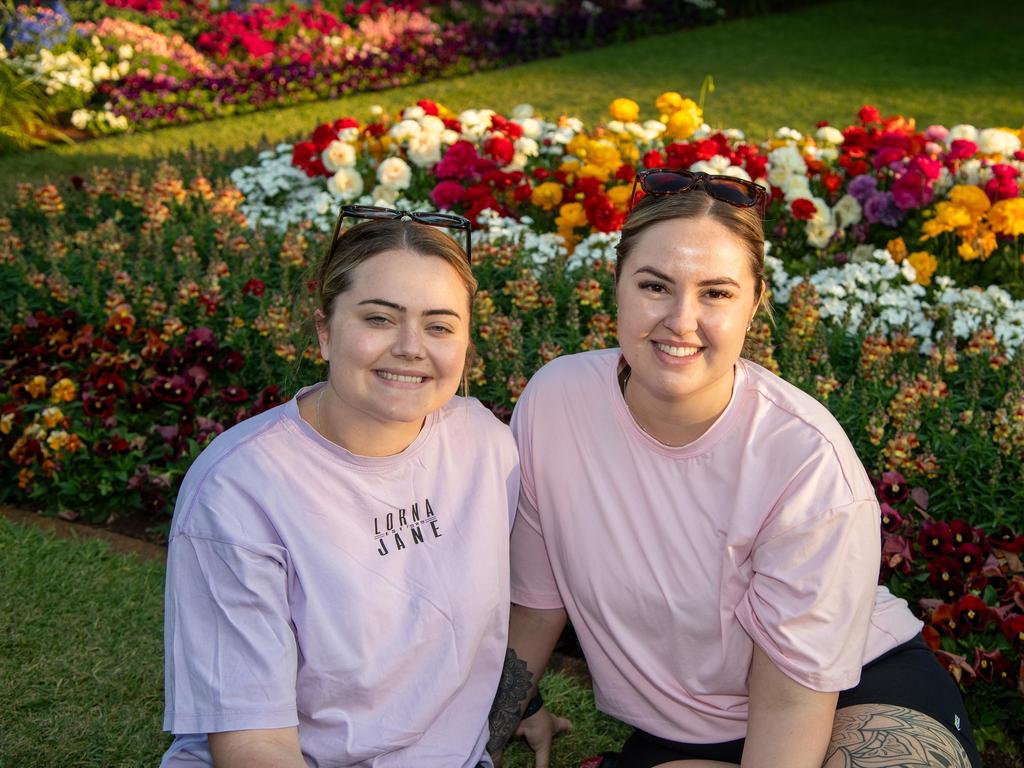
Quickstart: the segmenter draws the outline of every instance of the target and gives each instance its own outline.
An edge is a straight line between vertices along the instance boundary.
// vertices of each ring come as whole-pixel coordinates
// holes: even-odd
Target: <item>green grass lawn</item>
[[[717,89],[707,102],[707,119],[715,126],[741,128],[758,141],[783,124],[807,131],[820,119],[846,125],[864,102],[877,105],[885,114],[900,113],[917,118],[920,124],[970,122],[979,126],[1024,126],[1024,89],[1019,74],[1024,68],[1024,18],[1017,0],[990,0],[967,9],[951,0],[842,0],[817,4],[792,12],[730,21],[717,26],[675,33],[508,69],[145,134],[111,138],[0,159],[0,176],[9,182],[81,172],[96,164],[132,163],[193,147],[231,151],[266,140],[272,142],[307,135],[318,122],[348,114],[365,118],[371,105],[380,104],[392,111],[427,96],[456,109],[485,106],[501,111],[528,101],[548,115],[576,114],[590,124],[605,116],[608,103],[618,95],[634,98],[650,117],[656,95],[669,89],[697,97],[704,75],[713,75]]]
[[[69,540],[0,518],[0,768],[109,768],[157,765],[170,737],[161,732],[163,700],[162,645],[163,563],[113,553],[104,542]],[[595,712],[591,693],[563,675],[549,675],[543,685],[548,706],[574,721],[574,731],[559,740],[552,768],[575,768],[584,756],[620,746],[628,728]],[[530,750],[516,742],[506,751],[506,768],[524,768],[532,764]]]

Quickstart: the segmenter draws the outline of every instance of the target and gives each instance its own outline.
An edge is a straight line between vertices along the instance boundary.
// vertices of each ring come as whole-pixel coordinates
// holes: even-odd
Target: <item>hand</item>
[[[549,768],[550,754],[553,740],[558,734],[572,731],[572,725],[569,720],[554,715],[544,707],[531,716],[521,721],[514,735],[523,737],[535,754],[535,768]]]

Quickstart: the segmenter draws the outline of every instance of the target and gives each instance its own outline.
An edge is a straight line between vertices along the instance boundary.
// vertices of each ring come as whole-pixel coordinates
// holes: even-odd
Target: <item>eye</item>
[[[444,324],[438,324],[436,323],[428,326],[428,331],[436,335],[440,336],[454,334],[454,329]]]
[[[667,288],[663,283],[655,281],[645,281],[640,283],[638,287],[643,291],[658,294],[667,293]]]
[[[726,289],[716,288],[712,288],[707,291],[705,295],[712,299],[727,299],[732,298],[732,293]]]
[[[387,325],[391,322],[390,318],[384,315],[374,314],[366,317],[366,321],[369,325],[381,327]]]

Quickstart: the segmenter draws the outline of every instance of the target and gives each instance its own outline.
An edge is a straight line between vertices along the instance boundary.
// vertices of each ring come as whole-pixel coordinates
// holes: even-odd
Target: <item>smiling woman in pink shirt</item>
[[[165,728],[176,735],[161,764],[166,768],[215,765],[219,768],[304,768],[311,766],[466,768],[486,766],[487,716],[506,654],[509,603],[508,544],[519,480],[517,452],[510,431],[477,401],[457,396],[469,347],[471,306],[476,283],[469,265],[468,220],[448,214],[411,214],[351,205],[343,209],[344,217],[373,218],[334,237],[320,270],[315,321],[320,352],[328,367],[327,381],[303,389],[289,402],[241,423],[216,438],[192,465],[180,489],[170,533],[165,616]],[[467,231],[467,252],[438,227],[454,227]]]
[[[553,734],[568,726],[530,698],[567,618],[573,625],[591,671],[597,708],[635,728],[621,751],[589,762],[607,768],[741,765],[745,768],[979,766],[959,691],[919,638],[921,625],[903,602],[878,585],[880,515],[874,490],[845,433],[828,411],[809,395],[740,356],[752,318],[766,299],[761,187],[732,178],[661,169],[637,175],[645,196],[632,209],[619,242],[616,282],[620,347],[556,359],[535,375],[517,405],[512,422],[521,456],[522,486],[512,544],[511,652],[501,687],[523,693],[501,698],[491,715],[493,752],[516,728],[537,751],[537,766],[546,768]]]

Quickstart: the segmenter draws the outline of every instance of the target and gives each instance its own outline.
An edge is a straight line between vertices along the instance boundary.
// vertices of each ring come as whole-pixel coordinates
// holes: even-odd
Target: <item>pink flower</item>
[[[465,190],[461,184],[456,181],[448,179],[440,181],[431,192],[431,199],[437,208],[446,210],[454,207],[454,205],[462,202],[465,196]]]
[[[985,184],[985,191],[992,202],[1004,199],[1019,197],[1019,189],[1016,179],[1019,173],[1015,167],[1001,163],[992,167],[993,177]]]
[[[973,142],[963,139],[957,139],[952,142],[947,158],[954,160],[961,160],[968,159],[974,155],[977,151],[977,145]]]
[[[449,148],[442,159],[434,168],[434,174],[439,179],[466,179],[471,176],[475,176],[478,157],[474,146],[468,141],[460,140]]]
[[[924,174],[913,167],[894,181],[892,190],[893,200],[896,206],[904,211],[914,208],[922,208],[931,202],[933,193]]]

